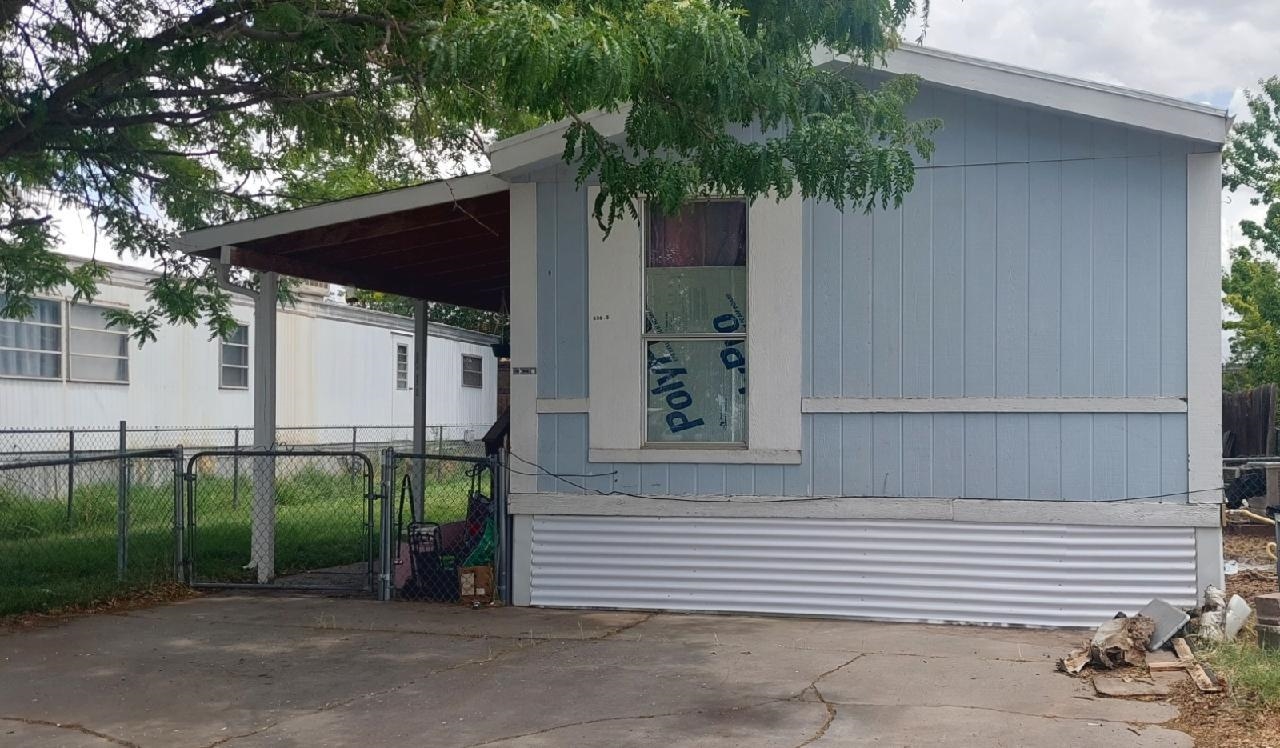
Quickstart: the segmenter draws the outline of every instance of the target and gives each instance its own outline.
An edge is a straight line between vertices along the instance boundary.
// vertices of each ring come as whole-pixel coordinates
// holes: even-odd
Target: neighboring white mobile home
[[[166,325],[155,340],[139,347],[118,330],[106,328],[101,311],[108,308],[140,309],[146,305],[146,284],[154,272],[111,264],[111,275],[91,304],[73,302],[70,290],[37,299],[34,316],[22,321],[0,319],[0,429],[108,428],[125,419],[131,427],[188,429],[252,425],[252,353],[256,338],[251,300],[235,298],[232,310],[243,326],[229,341],[210,339],[209,329]],[[280,426],[368,425],[409,427],[412,420],[413,320],[324,300],[325,285],[301,289],[296,304],[283,306],[279,314],[278,416]],[[482,430],[496,418],[497,365],[491,348],[492,336],[432,323],[428,347],[428,414],[432,425],[457,425]]]

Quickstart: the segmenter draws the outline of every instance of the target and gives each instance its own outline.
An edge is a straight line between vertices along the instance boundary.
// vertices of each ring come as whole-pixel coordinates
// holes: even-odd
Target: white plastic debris
[[[1239,595],[1233,595],[1228,603],[1224,619],[1224,633],[1227,640],[1234,640],[1238,635],[1252,613],[1252,609],[1246,601]]]

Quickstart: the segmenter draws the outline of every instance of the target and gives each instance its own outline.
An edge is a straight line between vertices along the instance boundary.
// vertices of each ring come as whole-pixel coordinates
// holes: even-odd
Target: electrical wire
[[[800,503],[846,499],[876,499],[893,498],[880,495],[857,495],[853,494],[793,497],[760,498],[752,496],[697,497],[643,495],[615,489],[604,491],[568,479],[571,478],[617,477],[619,471],[595,473],[558,473],[508,450],[506,455],[540,471],[535,473],[516,470],[508,464],[503,466],[514,474],[529,476],[547,476],[592,495],[609,496],[619,496],[656,501],[703,503],[729,503],[752,504],[781,503]],[[1226,485],[1213,487],[1139,496],[1105,498],[1101,499],[1048,499],[1043,501],[1090,503],[1112,503],[1135,502],[1167,503],[1164,499],[1189,498],[1193,495],[1225,490]],[[1013,500],[1005,497],[955,496],[911,497],[913,498],[943,500],[962,500],[1005,501]]]

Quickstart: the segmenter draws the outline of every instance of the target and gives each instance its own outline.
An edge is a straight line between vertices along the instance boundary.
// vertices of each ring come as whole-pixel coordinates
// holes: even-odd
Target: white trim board
[[[956,398],[803,398],[801,412],[808,413],[1183,413],[1187,412],[1187,402],[1184,398],[1167,397],[1096,398],[1092,397],[1026,397],[1008,398],[986,397],[960,397]]]
[[[798,465],[802,463],[802,451],[797,449],[748,448],[744,449],[691,447],[687,448],[664,448],[643,447],[618,449],[608,448],[592,448],[588,450],[588,461],[594,463],[667,463],[690,464],[775,464]]]
[[[589,400],[585,398],[538,398],[536,402],[536,413],[541,414],[582,414],[589,413]]]
[[[1221,204],[1221,152],[1187,155],[1187,383],[1188,485],[1197,486],[1221,485],[1221,293],[1220,282]],[[1193,501],[1216,504],[1221,502],[1221,491],[1211,491],[1194,496]]]
[[[367,218],[483,195],[506,191],[510,184],[486,171],[461,177],[441,180],[420,185],[339,200],[299,209],[187,232],[171,239],[170,248],[176,251],[195,252],[226,245],[231,246],[267,237]],[[525,230],[526,225],[518,227]]]
[[[904,43],[888,55],[883,70],[896,75],[914,75],[930,83],[1135,127],[1218,144],[1226,142],[1230,121],[1226,111],[1148,92],[1077,79]],[[838,70],[854,66],[853,60],[847,56],[821,51],[815,53],[813,62],[817,67]]]
[[[749,517],[944,520],[979,523],[1048,524],[1168,527],[1219,527],[1221,519],[1218,506],[1200,504],[1144,502],[1111,502],[890,497],[822,498],[763,496],[707,497],[685,496],[675,497],[542,493],[511,493],[508,506],[512,515],[564,515],[662,517]]]

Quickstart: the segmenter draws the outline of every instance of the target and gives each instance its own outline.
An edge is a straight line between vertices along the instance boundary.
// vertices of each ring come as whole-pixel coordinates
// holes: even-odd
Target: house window
[[[58,380],[62,375],[62,302],[36,299],[31,301],[32,307],[31,315],[21,320],[0,318],[0,376]],[[0,294],[0,307],[4,302],[4,297]]]
[[[74,303],[69,306],[68,344],[68,379],[87,382],[129,383],[129,348],[127,331],[109,327],[102,307]]]
[[[249,385],[249,330],[247,326],[239,325],[227,339],[221,341],[220,368],[220,387],[230,389],[247,389]]]
[[[466,355],[462,355],[462,386],[466,387],[481,388],[483,385],[483,360],[480,356]]]
[[[645,401],[647,442],[745,445],[747,438],[747,204],[741,200],[705,200],[691,203],[672,216],[649,210],[646,219],[642,353],[647,374]]]
[[[395,367],[395,381],[397,390],[408,390],[409,370],[408,361],[409,359],[408,344],[396,344]]]

